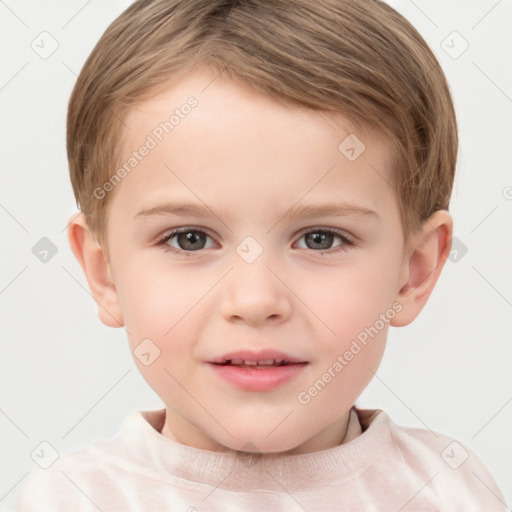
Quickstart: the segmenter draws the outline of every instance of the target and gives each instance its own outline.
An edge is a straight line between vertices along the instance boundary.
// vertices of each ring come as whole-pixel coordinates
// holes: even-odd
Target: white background
[[[47,441],[62,454],[89,445],[96,440],[115,436],[130,410],[160,408],[164,405],[138,373],[122,329],[106,328],[99,320],[85,278],[68,245],[65,223],[76,208],[69,179],[65,149],[65,119],[68,98],[82,65],[103,31],[128,5],[128,1],[71,0],[63,1],[7,0],[0,3],[0,68],[1,154],[0,223],[3,247],[0,274],[1,355],[0,360],[0,508],[11,509],[24,478],[35,465],[29,455],[41,441]],[[467,248],[467,253],[448,263],[426,308],[412,325],[390,331],[387,353],[377,375],[358,402],[359,407],[385,409],[396,424],[439,431],[469,445],[484,461],[512,506],[512,387],[511,383],[512,329],[512,171],[512,38],[512,2],[508,0],[451,1],[441,0],[398,0],[391,3],[414,24],[436,53],[452,88],[460,129],[460,153],[451,210],[455,223],[455,235]],[[43,30],[49,32],[59,45],[52,55],[43,60],[30,46]],[[57,254],[44,264],[31,251],[40,238],[47,237],[57,246]],[[457,31],[470,47],[455,60],[442,47],[449,43],[457,52],[464,42],[451,32]]]

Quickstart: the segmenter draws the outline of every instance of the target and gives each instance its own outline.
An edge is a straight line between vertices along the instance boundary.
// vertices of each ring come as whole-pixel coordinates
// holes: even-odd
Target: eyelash
[[[299,240],[305,236],[312,233],[319,234],[332,234],[341,239],[343,243],[333,249],[328,249],[321,251],[310,249],[309,250],[313,252],[318,253],[323,256],[336,254],[347,251],[356,245],[342,233],[336,229],[313,228],[301,234]],[[202,249],[191,251],[180,250],[165,244],[175,236],[184,233],[192,232],[205,234],[205,235],[213,240],[213,238],[204,231],[199,229],[186,227],[186,228],[175,229],[167,233],[156,242],[156,246],[162,246],[165,251],[169,251],[178,254],[183,254],[188,257],[193,255],[193,253],[200,252]]]

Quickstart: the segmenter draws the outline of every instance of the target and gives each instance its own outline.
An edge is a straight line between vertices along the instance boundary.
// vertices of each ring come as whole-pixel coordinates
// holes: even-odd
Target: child
[[[505,511],[501,491],[477,456],[462,444],[434,431],[397,426],[383,410],[362,410],[353,404],[375,374],[384,352],[388,327],[408,325],[419,315],[435,285],[451,248],[452,222],[448,209],[456,162],[457,132],[454,110],[444,74],[428,46],[411,24],[386,4],[375,0],[138,0],[106,30],[81,71],[69,103],[67,146],[72,184],[81,214],[71,219],[68,232],[71,247],[85,273],[104,325],[125,328],[137,368],[166,405],[162,410],[132,412],[117,437],[61,457],[49,468],[35,470],[27,479],[18,500],[17,511],[422,511]]]

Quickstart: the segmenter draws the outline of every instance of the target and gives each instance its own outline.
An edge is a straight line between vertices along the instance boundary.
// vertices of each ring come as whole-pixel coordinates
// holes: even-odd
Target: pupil
[[[201,248],[202,247],[193,246],[199,241],[200,241],[201,236],[198,236],[197,232],[188,232],[180,234],[182,239],[180,240],[180,244],[184,249],[193,250],[197,250]],[[181,242],[184,241],[183,245]]]
[[[308,235],[314,244],[319,244],[323,245],[319,248],[324,249],[329,248],[332,243],[332,241],[333,235],[328,233],[311,233]]]

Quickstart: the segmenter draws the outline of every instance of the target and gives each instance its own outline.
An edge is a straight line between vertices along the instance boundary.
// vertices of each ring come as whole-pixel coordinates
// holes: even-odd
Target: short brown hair
[[[419,33],[405,18],[384,2],[377,0],[137,0],[107,28],[83,66],[69,101],[67,124],[67,149],[72,186],[79,209],[84,212],[94,237],[107,249],[104,237],[108,202],[113,192],[98,200],[92,192],[107,181],[120,164],[122,123],[130,107],[169,85],[170,81],[203,63],[258,90],[301,107],[342,113],[355,123],[377,128],[390,143],[394,154],[391,185],[397,191],[405,238],[436,210],[448,209],[456,164],[458,141],[455,113],[446,78],[435,56]]]

